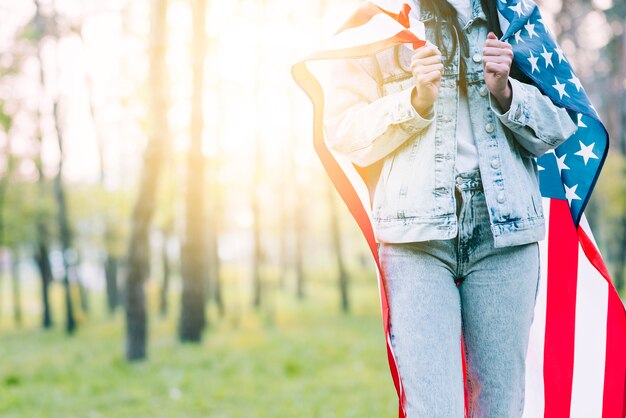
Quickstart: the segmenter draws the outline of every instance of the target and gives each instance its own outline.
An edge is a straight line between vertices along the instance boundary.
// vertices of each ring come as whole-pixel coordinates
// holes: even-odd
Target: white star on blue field
[[[553,151],[546,153],[537,160],[539,172],[541,192],[544,197],[560,199],[568,201],[575,224],[578,224],[596,181],[608,150],[608,134],[579,80],[555,39],[543,22],[539,9],[532,0],[498,0],[498,12],[509,24],[502,39],[511,44],[515,55],[515,61],[520,70],[530,78],[540,90],[558,106],[566,108],[573,120],[577,122],[578,131]]]

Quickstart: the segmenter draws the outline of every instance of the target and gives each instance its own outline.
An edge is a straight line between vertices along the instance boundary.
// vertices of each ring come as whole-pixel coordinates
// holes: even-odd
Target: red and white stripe
[[[584,216],[578,229],[574,227],[566,200],[544,199],[544,212],[549,222],[546,239],[540,243],[541,257],[541,279],[527,356],[525,418],[546,417],[611,417],[622,418],[624,414],[624,384],[626,365],[626,318],[623,306],[614,288],[600,255],[588,224]]]
[[[527,354],[525,418],[622,418],[626,417],[626,313],[614,287],[584,217],[579,227],[575,229],[566,200],[544,199],[544,210],[548,224],[546,240],[540,242],[541,262],[541,280]],[[406,418],[404,407],[406,398],[391,344],[389,329],[389,307],[372,226],[369,195],[364,180],[365,172],[341,155],[331,152],[324,141],[323,128],[323,92],[319,82],[307,68],[307,61],[360,57],[397,45],[408,43],[414,49],[425,43],[423,24],[414,20],[410,2],[399,0],[377,0],[367,2],[343,25],[326,47],[294,65],[292,71],[293,78],[311,99],[314,112],[314,147],[329,176],[364,235],[377,267],[380,302],[389,366],[399,401],[399,418]]]

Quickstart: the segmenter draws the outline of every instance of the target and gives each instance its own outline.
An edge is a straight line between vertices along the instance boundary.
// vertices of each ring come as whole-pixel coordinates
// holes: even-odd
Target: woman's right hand
[[[411,97],[412,105],[419,114],[423,116],[429,114],[432,106],[438,96],[443,69],[443,65],[441,61],[441,53],[437,47],[433,43],[429,43],[417,49],[411,60],[411,68],[415,81],[416,86]]]

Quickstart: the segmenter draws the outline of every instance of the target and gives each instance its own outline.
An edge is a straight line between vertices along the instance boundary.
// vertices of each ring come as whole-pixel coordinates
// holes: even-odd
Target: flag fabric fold
[[[608,134],[569,62],[548,29],[535,3],[530,0],[497,0],[499,17],[504,35],[501,39],[512,44],[516,65],[546,95],[557,105],[566,108],[578,124],[578,131],[560,146],[538,159],[540,185],[548,227],[546,239],[540,243],[542,275],[527,356],[525,418],[547,417],[626,418],[626,312],[610,278],[583,212],[596,182],[608,150]],[[327,46],[292,65],[292,76],[313,103],[313,132],[314,148],[327,173],[365,237],[375,262],[388,361],[399,402],[398,413],[400,418],[406,417],[404,409],[406,398],[390,340],[389,307],[371,220],[369,193],[365,184],[365,171],[329,149],[325,143],[323,130],[324,94],[320,83],[306,65],[313,61],[363,57],[402,43],[415,50],[426,43],[424,27],[412,12],[415,7],[411,0],[372,0],[363,3],[334,35]]]

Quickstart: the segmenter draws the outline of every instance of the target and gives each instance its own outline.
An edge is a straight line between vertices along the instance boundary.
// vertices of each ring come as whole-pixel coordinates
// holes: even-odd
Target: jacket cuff
[[[508,80],[511,86],[512,92],[512,99],[510,107],[507,111],[503,113],[501,108],[497,101],[493,101],[491,93],[489,95],[490,107],[498,119],[506,126],[511,128],[520,127],[524,127],[528,125],[529,117],[529,106],[526,99],[527,97],[520,82],[513,78],[509,77]]]
[[[392,120],[394,124],[401,124],[408,132],[415,133],[423,129],[433,122],[435,117],[434,106],[432,106],[428,115],[424,117],[416,111],[412,104],[411,99],[415,86],[411,87],[401,91],[396,94],[396,102],[392,109]]]

